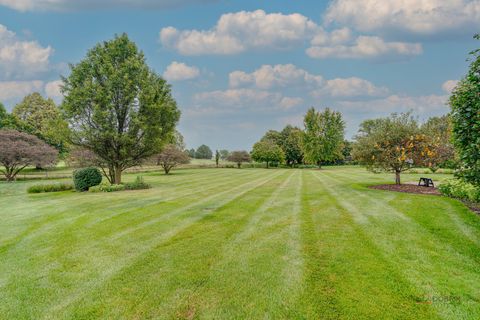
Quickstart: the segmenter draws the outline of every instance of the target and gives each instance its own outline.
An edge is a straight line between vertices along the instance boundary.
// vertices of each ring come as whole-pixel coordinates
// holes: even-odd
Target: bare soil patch
[[[435,195],[439,195],[441,194],[437,188],[420,186],[412,184],[404,184],[400,185],[390,184],[386,184],[382,185],[378,185],[370,186],[370,188],[374,189],[390,191],[419,194]]]

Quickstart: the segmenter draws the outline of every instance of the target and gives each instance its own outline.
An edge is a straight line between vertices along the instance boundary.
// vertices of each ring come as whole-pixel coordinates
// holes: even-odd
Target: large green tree
[[[170,87],[165,80],[147,66],[143,53],[139,51],[134,42],[130,41],[127,35],[123,34],[110,41],[102,42],[87,52],[87,56],[77,64],[71,65],[71,75],[63,79],[64,83],[62,90],[64,97],[62,108],[72,128],[72,142],[93,151],[105,164],[102,168],[109,181],[116,184],[121,183],[122,172],[127,168],[138,165],[144,160],[161,151],[162,147],[172,136],[180,116],[176,103],[171,94]]]
[[[213,153],[211,149],[206,145],[200,145],[195,152],[195,158],[200,159],[212,159]]]
[[[296,127],[290,126],[292,125],[288,125],[280,132],[281,138],[280,146],[284,152],[285,156],[285,160],[286,164],[292,166],[295,164],[299,164],[303,162],[303,158],[302,141],[303,134],[302,130]]]
[[[451,109],[453,140],[461,162],[461,168],[458,173],[461,178],[476,185],[480,185],[480,48],[471,52],[472,61],[469,70],[465,77],[461,80],[453,91],[449,101]],[[480,41],[480,35],[476,34],[475,38]]]
[[[259,162],[265,162],[268,169],[271,163],[281,163],[284,161],[285,157],[283,150],[276,144],[272,140],[266,139],[262,139],[262,140],[254,144],[253,149],[251,153],[251,157],[254,161]]]
[[[303,136],[302,144],[305,160],[310,163],[316,164],[320,167],[322,162],[330,162],[342,159],[343,155],[342,152],[343,148],[345,125],[340,112],[333,111],[327,108],[322,112],[317,112],[314,108],[310,108],[307,112],[304,118],[304,122],[305,128]]]

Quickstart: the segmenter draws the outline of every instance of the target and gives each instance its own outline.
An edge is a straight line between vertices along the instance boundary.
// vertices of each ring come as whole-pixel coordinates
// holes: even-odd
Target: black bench
[[[419,181],[418,186],[430,187],[434,187],[434,184],[432,179],[428,178],[421,177]]]

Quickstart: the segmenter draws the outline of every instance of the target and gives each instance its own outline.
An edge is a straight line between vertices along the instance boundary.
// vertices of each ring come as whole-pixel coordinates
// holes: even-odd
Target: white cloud
[[[59,99],[63,98],[63,94],[61,92],[61,86],[63,85],[63,81],[61,80],[55,80],[57,81],[53,81],[46,83],[45,88],[45,92],[47,96],[47,97],[58,100]]]
[[[331,44],[327,41],[325,46],[314,45],[320,43],[320,41],[312,41],[313,46],[307,49],[307,55],[313,58],[339,58],[344,59],[349,58],[353,58],[357,59],[362,58],[376,58],[380,56],[396,56],[400,55],[405,56],[419,55],[423,52],[422,45],[418,43],[394,42],[385,42],[382,38],[375,36],[359,36],[353,43],[345,44],[335,44],[339,42]]]
[[[252,84],[261,89],[269,89],[275,87],[300,86],[312,86],[316,87],[322,84],[323,80],[322,76],[318,75],[314,75],[292,64],[286,64],[282,65],[263,65],[258,69],[251,73],[246,73],[242,71],[235,71],[229,74],[229,85],[234,88]]]
[[[37,41],[23,41],[19,40],[15,33],[9,30],[4,26],[0,24],[0,67],[8,79],[9,78],[15,76],[26,76],[47,70],[49,63],[49,59],[54,50],[50,47],[42,47]]]
[[[162,76],[169,81],[177,81],[193,79],[199,76],[200,72],[198,68],[196,67],[189,66],[184,63],[180,63],[175,61],[173,61],[166,69]]]
[[[306,17],[297,13],[286,15],[279,13],[267,14],[263,9],[250,12],[245,11],[223,14],[213,28],[209,30],[184,30],[180,31],[172,27],[163,28],[160,32],[160,40],[163,45],[177,50],[180,54],[187,55],[216,54],[235,54],[243,52],[249,49],[281,49],[290,48],[297,44],[301,44],[308,36],[313,35],[318,28],[316,24]]]
[[[450,94],[457,85],[458,84],[458,80],[448,80],[442,84],[442,88],[445,93]]]
[[[401,32],[411,34],[430,35],[442,32],[449,32],[472,33],[472,29],[480,26],[480,0],[387,0],[383,1],[373,0],[333,0],[329,6],[325,15],[325,22],[351,26],[357,30],[364,32],[397,33]]]
[[[282,109],[287,110],[291,109],[303,103],[305,101],[301,98],[297,97],[283,97],[280,102],[279,104]]]
[[[102,9],[115,7],[149,9],[165,9],[178,7],[193,4],[202,4],[210,2],[215,2],[215,0],[101,0],[103,1],[95,0],[0,0],[0,5],[1,5],[20,11],[60,11],[71,10],[94,9]]]
[[[343,97],[378,96],[384,96],[388,94],[389,90],[385,87],[380,87],[376,86],[369,81],[356,77],[352,77],[350,78],[338,78],[330,80],[327,80],[324,86],[312,92],[313,96],[318,97],[325,95],[328,95],[334,97]]]
[[[44,89],[43,86],[44,85],[43,81],[37,80],[32,81],[0,81],[0,100],[2,101],[15,99],[22,98],[27,95],[33,92],[37,91],[41,91]]]

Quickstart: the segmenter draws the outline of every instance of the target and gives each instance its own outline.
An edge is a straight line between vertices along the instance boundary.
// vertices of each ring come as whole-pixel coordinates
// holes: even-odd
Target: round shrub
[[[74,183],[76,191],[88,191],[89,188],[100,184],[102,180],[102,175],[99,169],[94,167],[89,167],[87,168],[79,169],[74,171],[73,176]]]

